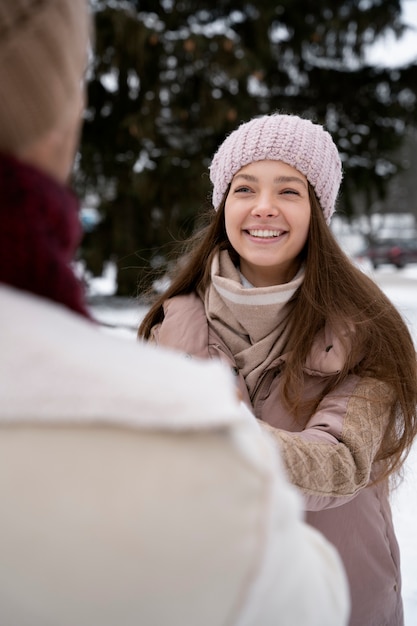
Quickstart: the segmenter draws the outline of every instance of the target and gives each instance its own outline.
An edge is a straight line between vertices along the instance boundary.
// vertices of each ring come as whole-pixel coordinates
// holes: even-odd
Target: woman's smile
[[[276,239],[284,235],[286,231],[281,230],[251,229],[247,229],[243,232],[247,232],[249,236],[254,237],[252,238],[264,240]]]

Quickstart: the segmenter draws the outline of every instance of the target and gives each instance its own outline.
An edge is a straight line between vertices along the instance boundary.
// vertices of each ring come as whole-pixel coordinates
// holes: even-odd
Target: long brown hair
[[[326,326],[339,330],[350,331],[351,337],[344,338],[347,350],[346,362],[341,372],[330,378],[324,390],[308,404],[313,411],[322,398],[350,374],[375,378],[388,384],[393,391],[395,399],[391,407],[391,415],[377,459],[386,462],[381,476],[387,476],[401,467],[417,433],[417,360],[412,338],[406,324],[397,310],[377,285],[357,268],[343,252],[327,225],[313,188],[309,185],[311,220],[308,236],[300,259],[305,265],[305,275],[303,283],[293,298],[293,311],[287,346],[290,354],[283,372],[283,401],[295,413],[302,408],[303,373],[305,362],[317,334]],[[229,243],[225,229],[224,208],[227,191],[217,212],[212,209],[210,222],[188,241],[177,265],[175,274],[167,291],[157,299],[143,320],[138,332],[139,337],[149,338],[153,326],[164,320],[163,305],[166,299],[191,292],[204,292],[209,283],[211,261],[217,250],[228,249],[233,261],[238,262],[238,256]]]

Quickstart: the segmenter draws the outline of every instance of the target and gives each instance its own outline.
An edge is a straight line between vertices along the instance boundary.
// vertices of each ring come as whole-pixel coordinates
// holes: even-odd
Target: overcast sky
[[[403,0],[403,22],[413,28],[408,31],[398,40],[393,36],[387,36],[380,39],[368,53],[368,61],[373,64],[395,67],[402,66],[412,62],[417,62],[417,0]]]

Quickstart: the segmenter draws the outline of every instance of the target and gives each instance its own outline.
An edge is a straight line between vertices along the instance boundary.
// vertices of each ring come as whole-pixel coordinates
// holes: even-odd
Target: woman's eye
[[[247,193],[251,191],[249,187],[245,186],[240,186],[235,189],[235,193]]]
[[[296,195],[300,195],[298,190],[294,189],[284,189],[281,193],[285,194]]]

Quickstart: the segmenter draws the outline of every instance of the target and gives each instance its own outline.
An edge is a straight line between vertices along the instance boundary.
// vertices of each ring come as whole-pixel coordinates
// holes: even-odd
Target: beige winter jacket
[[[323,533],[338,549],[344,562],[349,579],[352,601],[352,612],[350,626],[402,626],[403,620],[399,550],[394,533],[386,482],[367,486],[376,469],[374,462],[387,421],[388,407],[392,399],[389,389],[376,380],[351,377],[325,397],[314,414],[297,422],[283,405],[280,394],[280,371],[285,355],[270,364],[258,382],[252,405],[249,398],[245,383],[228,348],[207,322],[203,303],[195,294],[173,298],[165,303],[165,320],[153,330],[153,339],[156,343],[180,350],[184,353],[205,359],[218,358],[229,365],[236,376],[235,381],[247,403],[264,426],[273,436],[279,447],[290,479],[303,493],[308,522]],[[317,338],[305,367],[305,397],[324,385],[327,376],[335,371],[339,358],[337,337],[323,335]]]
[[[92,324],[58,306],[0,285],[0,625],[11,626],[345,626],[348,618],[348,592],[338,553],[321,535],[302,521],[301,499],[284,477],[271,441],[237,403],[231,377],[222,364],[190,362],[166,351],[107,336]]]

